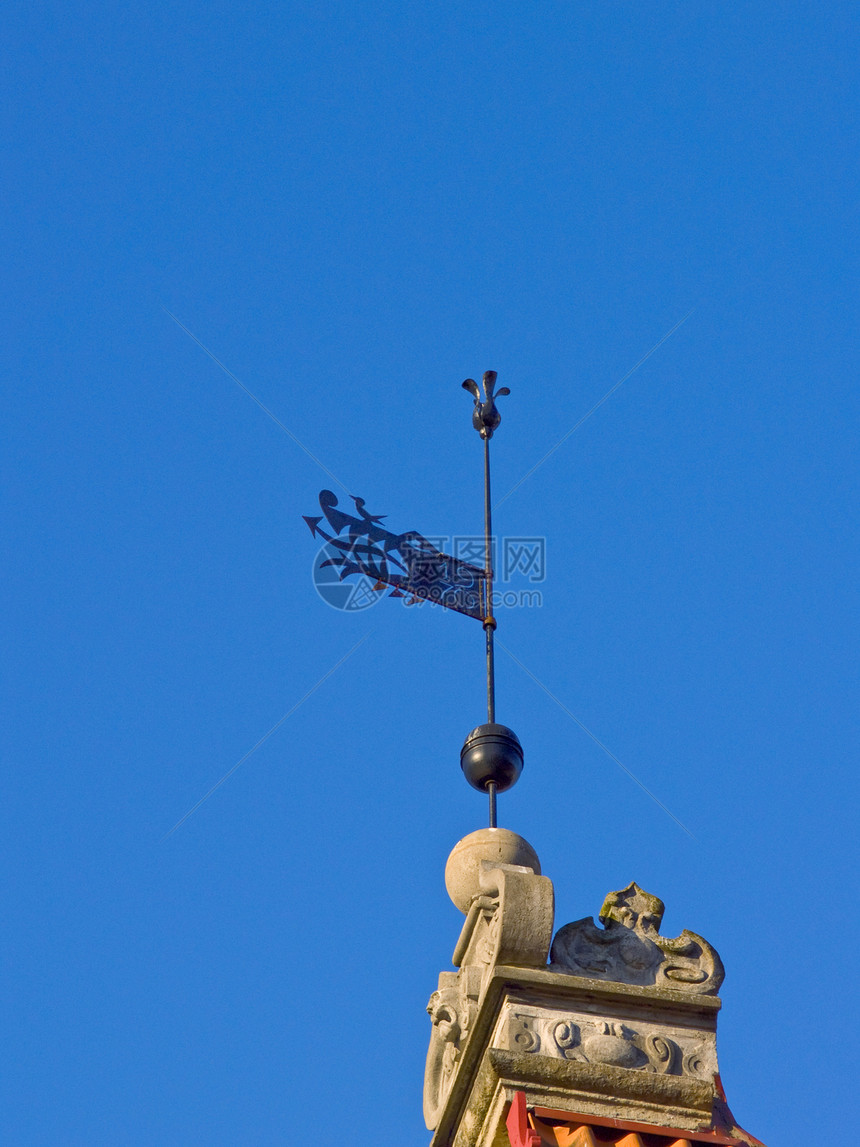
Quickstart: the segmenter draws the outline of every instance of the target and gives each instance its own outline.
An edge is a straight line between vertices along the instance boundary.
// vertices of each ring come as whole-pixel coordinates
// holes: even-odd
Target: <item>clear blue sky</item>
[[[314,548],[302,519],[331,480],[311,454],[398,530],[467,535],[481,526],[480,447],[459,382],[492,367],[512,390],[493,449],[500,498],[683,318],[683,322],[498,510],[499,533],[548,539],[542,607],[503,610],[498,636],[515,657],[656,796],[655,802],[503,651],[499,661],[499,718],[516,729],[527,751],[523,780],[500,804],[500,821],[530,839],[557,888],[557,925],[598,911],[605,893],[634,880],[666,901],[665,933],[694,929],[716,945],[727,967],[719,1046],[723,1079],[738,1119],[771,1146],[840,1136],[855,1119],[854,992],[857,765],[857,6],[846,3],[330,3],[11,3],[4,9],[4,390],[8,717],[3,738],[5,1142],[16,1145],[300,1144],[312,1129],[331,1143],[420,1145],[426,1001],[453,949],[461,919],[443,891],[443,862],[456,839],[484,823],[484,803],[459,774],[459,745],[482,717],[482,631],[472,619],[388,601],[347,615],[321,602],[310,580]],[[170,836],[170,829],[363,638],[363,644]],[[273,413],[280,426],[166,314],[168,310]]]

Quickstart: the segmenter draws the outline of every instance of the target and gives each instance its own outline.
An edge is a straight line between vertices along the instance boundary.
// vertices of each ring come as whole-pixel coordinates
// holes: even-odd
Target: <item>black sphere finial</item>
[[[519,778],[523,768],[523,751],[519,739],[509,727],[495,723],[487,723],[472,730],[467,737],[460,754],[461,767],[468,782],[479,791],[488,793],[493,785],[497,793],[505,791],[513,786]]]

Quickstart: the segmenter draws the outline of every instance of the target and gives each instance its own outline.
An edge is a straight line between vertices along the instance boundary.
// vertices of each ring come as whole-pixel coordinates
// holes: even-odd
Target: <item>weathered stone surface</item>
[[[715,1094],[713,1082],[629,1071],[609,1065],[584,1064],[490,1048],[487,1058],[495,1075],[510,1091],[526,1088],[534,1104],[601,1116],[609,1114],[622,1119],[639,1120],[691,1130],[699,1127],[709,1117]]]
[[[687,930],[674,939],[661,936],[659,931],[664,909],[663,902],[632,882],[628,887],[607,897],[600,914],[604,928],[597,927],[589,916],[560,928],[552,944],[551,961],[553,968],[597,979],[603,979],[644,986],[661,985],[698,994],[716,994],[724,977],[723,967],[716,950],[701,937]]]

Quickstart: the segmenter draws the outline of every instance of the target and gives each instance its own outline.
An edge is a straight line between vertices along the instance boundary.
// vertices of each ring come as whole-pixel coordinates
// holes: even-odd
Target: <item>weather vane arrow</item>
[[[475,399],[471,422],[484,441],[484,529],[485,567],[477,567],[440,551],[416,530],[398,534],[383,527],[384,516],[367,513],[364,499],[351,495],[356,514],[345,513],[332,490],[322,490],[319,495],[320,515],[304,517],[313,537],[324,539],[327,556],[320,566],[335,569],[341,581],[356,574],[372,579],[377,593],[388,587],[392,597],[409,597],[412,602],[425,600],[479,620],[484,628],[486,644],[487,722],[470,732],[461,751],[461,767],[471,786],[488,794],[490,827],[496,828],[496,795],[514,785],[523,768],[523,751],[515,732],[495,721],[494,633],[498,623],[493,615],[492,523],[489,442],[502,420],[494,399],[511,393],[507,386],[495,391],[496,371],[485,371],[481,387],[470,377],[461,384]]]

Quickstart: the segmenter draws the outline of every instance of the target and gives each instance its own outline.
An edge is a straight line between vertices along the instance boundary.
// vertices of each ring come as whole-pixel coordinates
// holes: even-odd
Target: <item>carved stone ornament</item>
[[[552,933],[553,917],[553,891],[551,882],[528,867],[482,861],[478,874],[478,889],[472,897],[467,916],[453,959],[460,972],[441,972],[438,988],[431,997],[427,1007],[432,1027],[425,1068],[424,1095],[424,1117],[428,1129],[433,1130],[444,1107],[458,1071],[463,1051],[470,1037],[489,974],[497,964],[510,964],[520,967],[545,967]]]
[[[424,1115],[428,1128],[434,1127],[440,1110],[450,1090],[459,1056],[460,1044],[464,1026],[461,1022],[463,1003],[460,998],[460,991],[457,973],[441,973],[439,989],[432,994],[427,1006],[432,1025],[430,1044],[428,1048],[425,1070],[424,1099]]]
[[[517,966],[545,966],[552,933],[554,900],[551,880],[524,866],[481,861],[479,872],[479,889],[473,896],[464,926],[453,956],[453,964],[460,966],[479,965],[485,975],[495,964],[509,964]]]
[[[606,898],[599,917],[605,928],[598,928],[590,916],[563,926],[553,940],[550,957],[552,970],[571,972],[580,976],[641,986],[657,986],[701,995],[716,995],[724,977],[723,965],[715,949],[701,937],[687,930],[674,939],[661,936],[658,932],[665,907],[660,899],[644,891],[634,882],[621,891],[612,893]]]
[[[554,1009],[524,1007],[512,1004],[506,1007],[496,1030],[495,1038],[503,1049],[581,1062],[676,1076],[712,1077],[717,1071],[715,1041],[712,1033],[668,1027],[664,1024],[636,1024],[579,1012],[565,1012]]]

